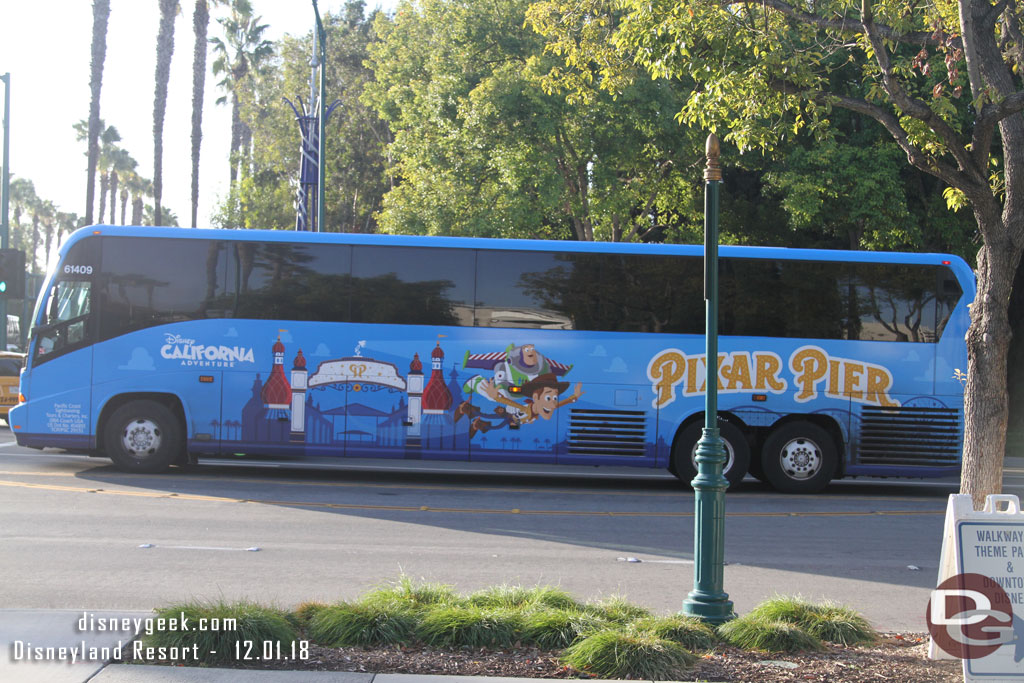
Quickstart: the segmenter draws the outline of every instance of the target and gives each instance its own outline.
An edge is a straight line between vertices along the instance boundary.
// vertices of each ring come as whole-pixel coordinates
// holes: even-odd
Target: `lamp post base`
[[[700,591],[692,591],[684,602],[682,612],[686,616],[699,618],[703,621],[717,626],[726,623],[736,617],[733,604],[726,593],[711,594]]]

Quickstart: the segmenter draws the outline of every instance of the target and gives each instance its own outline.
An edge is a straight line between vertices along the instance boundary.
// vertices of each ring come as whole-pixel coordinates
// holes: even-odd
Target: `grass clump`
[[[865,618],[852,609],[841,605],[824,604],[817,607],[817,611],[800,625],[811,634],[825,641],[846,646],[875,643],[878,638],[877,632],[872,628]]]
[[[845,646],[875,642],[877,634],[867,621],[853,609],[829,602],[817,604],[795,597],[776,597],[761,604],[752,611],[749,617],[771,621],[781,621],[798,626],[816,638]]]
[[[551,586],[541,586],[530,588],[518,586],[501,585],[484,589],[471,594],[467,600],[470,605],[486,608],[504,608],[508,609],[525,608],[547,608],[571,610],[581,608],[580,604],[566,592]]]
[[[468,606],[437,606],[424,613],[417,627],[416,632],[419,638],[428,645],[444,647],[466,647],[470,648],[489,647],[505,648],[512,647],[522,638],[524,621],[521,611],[502,609],[486,609],[470,605]]]
[[[313,601],[306,601],[298,605],[292,613],[294,616],[292,623],[297,623],[302,628],[308,627],[311,622],[320,612],[329,606],[324,603]]]
[[[465,600],[456,594],[451,586],[437,583],[416,584],[406,576],[402,576],[396,583],[389,587],[372,591],[361,598],[359,602],[364,605],[372,605],[390,608],[403,608],[414,611],[422,611],[438,605],[450,606],[464,604]]]
[[[696,656],[677,643],[646,633],[604,630],[578,641],[566,649],[561,657],[563,663],[601,678],[661,680],[682,680],[684,674],[696,661]]]
[[[657,637],[675,642],[692,651],[709,650],[717,644],[718,638],[714,629],[708,624],[694,617],[674,616],[670,617],[646,617],[632,622],[629,626],[630,630],[637,633],[646,633]]]
[[[177,630],[155,631],[143,639],[143,646],[148,647],[179,648],[178,652],[198,653],[198,663],[213,665],[235,661],[237,648],[241,640],[257,643],[277,643],[283,651],[299,638],[297,630],[289,620],[285,611],[245,601],[231,603],[219,602],[192,602],[176,604],[156,610],[156,619],[176,620]],[[190,653],[187,659],[165,661],[181,661],[191,664],[195,663]],[[205,629],[199,630],[200,621],[205,624]]]
[[[822,642],[797,625],[784,621],[759,617],[751,613],[728,622],[719,627],[718,631],[722,638],[735,646],[750,650],[759,650],[773,652],[796,652],[818,650],[822,649]]]
[[[625,625],[636,620],[652,616],[649,610],[632,604],[619,596],[613,596],[596,604],[586,605],[585,610],[591,614],[614,624]]]
[[[404,609],[389,608],[379,605],[358,603],[353,604],[343,603],[321,609],[309,623],[308,633],[311,640],[328,647],[363,646],[406,643],[413,639],[416,622],[415,616],[410,610]]]
[[[586,636],[607,628],[608,622],[580,609],[544,609],[523,613],[523,641],[535,644],[539,649],[554,650],[566,648],[582,636]]]

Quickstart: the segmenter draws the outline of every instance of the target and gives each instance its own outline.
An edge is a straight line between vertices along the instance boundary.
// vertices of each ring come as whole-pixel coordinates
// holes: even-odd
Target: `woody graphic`
[[[484,413],[467,400],[460,404],[455,414],[456,422],[464,415],[471,418],[470,435],[506,426],[513,428],[541,419],[548,420],[559,407],[576,401],[583,392],[581,384],[577,383],[571,396],[565,399],[558,399],[569,387],[569,382],[562,382],[557,379],[572,367],[544,358],[531,343],[520,346],[510,345],[504,353],[467,354],[464,367],[490,368],[495,372],[490,379],[477,375],[465,383],[464,392],[480,394],[497,405],[492,413]]]

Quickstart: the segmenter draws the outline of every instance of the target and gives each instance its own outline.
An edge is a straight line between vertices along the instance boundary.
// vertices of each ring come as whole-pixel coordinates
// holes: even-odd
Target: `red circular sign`
[[[976,573],[957,574],[942,582],[933,593],[926,612],[926,619],[933,641],[944,651],[953,656],[963,659],[974,659],[988,656],[1006,642],[1002,639],[1000,630],[1012,626],[1013,615],[1011,601],[1005,590],[992,578]]]

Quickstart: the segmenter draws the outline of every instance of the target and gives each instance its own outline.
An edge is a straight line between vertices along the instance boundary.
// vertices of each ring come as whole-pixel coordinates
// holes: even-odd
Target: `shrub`
[[[627,633],[610,630],[604,630],[578,641],[565,650],[561,659],[565,664],[602,678],[624,679],[629,678],[652,680],[682,680],[685,673],[696,661],[696,657],[677,643],[657,637],[649,633]]]
[[[877,634],[864,618],[851,608],[831,603],[814,604],[797,597],[776,597],[761,604],[750,613],[751,617],[773,621],[778,620],[798,626],[819,639],[843,645],[851,645],[874,642],[877,638]]]
[[[650,610],[629,603],[623,598],[619,596],[614,596],[595,604],[585,606],[586,611],[610,622],[623,625],[639,619],[651,616]]]
[[[293,611],[294,619],[290,620],[293,624],[297,622],[299,626],[303,628],[308,627],[313,618],[321,611],[328,607],[324,603],[313,601],[307,601],[298,605]]]
[[[524,641],[532,643],[544,650],[562,649],[569,646],[581,636],[585,636],[607,628],[608,622],[584,611],[577,609],[543,609],[527,612],[523,616],[524,623],[522,636]]]
[[[470,595],[467,601],[471,605],[488,608],[534,608],[543,607],[559,609],[575,609],[580,607],[579,603],[566,592],[550,586],[542,586],[531,588],[503,585],[484,589]]]
[[[416,630],[419,637],[429,645],[448,647],[495,647],[504,648],[511,647],[522,638],[523,624],[523,617],[520,612],[512,610],[488,609],[472,606],[436,606],[424,614]]]
[[[405,643],[412,639],[416,621],[410,610],[380,605],[354,604],[342,603],[321,609],[310,622],[308,634],[313,641],[329,647],[358,646]]]
[[[728,642],[741,648],[777,652],[796,652],[822,649],[821,641],[798,626],[785,621],[759,617],[752,612],[720,626],[718,632]]]
[[[648,633],[657,637],[675,642],[692,651],[713,649],[718,640],[717,636],[713,628],[695,617],[673,616],[664,618],[648,617],[633,621],[629,626],[630,630],[639,633]]]
[[[437,605],[450,605],[461,604],[465,601],[457,595],[449,585],[433,583],[415,584],[408,577],[402,576],[393,586],[372,591],[364,596],[358,601],[362,604],[367,605],[402,607],[408,609],[418,611]]]
[[[202,619],[210,628],[203,630],[174,630],[156,631],[143,639],[143,646],[190,649],[194,646],[199,655],[199,663],[213,665],[235,661],[237,657],[236,649],[244,646],[240,641],[251,641],[263,647],[265,643],[275,644],[283,651],[289,650],[298,636],[296,628],[289,622],[286,611],[265,607],[246,601],[227,603],[220,601],[207,603],[201,602],[180,603],[156,610],[156,619],[187,619],[189,628],[195,629]],[[236,620],[234,630],[227,627],[231,619]],[[186,663],[193,663],[190,657]]]

